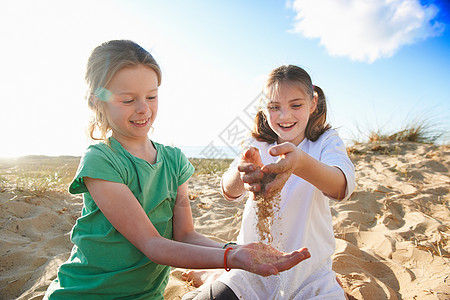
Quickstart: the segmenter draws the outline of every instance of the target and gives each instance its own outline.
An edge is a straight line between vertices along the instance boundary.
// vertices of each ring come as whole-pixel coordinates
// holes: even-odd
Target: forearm
[[[176,241],[184,243],[192,244],[193,245],[209,247],[218,248],[222,248],[224,244],[213,240],[199,233],[194,230],[190,232],[186,233],[181,237],[179,237]]]
[[[296,168],[293,173],[307,181],[323,192],[326,195],[335,199],[340,200],[344,198],[347,184],[346,179],[342,171],[336,167],[327,165],[315,159],[306,153],[303,153],[300,164]]]
[[[233,168],[224,173],[222,181],[222,188],[223,192],[227,199],[228,200],[232,200],[241,196],[245,191],[244,184],[240,176],[240,174],[237,168]]]
[[[146,242],[140,250],[151,260],[156,263],[175,267],[195,269],[201,269],[205,268],[212,269],[224,267],[224,249],[211,247],[199,246],[171,240],[161,237],[153,237]]]
[[[159,236],[147,239],[139,248],[149,259],[156,263],[176,267],[194,269],[216,269],[220,268],[241,269],[263,276],[275,275],[282,271],[288,270],[303,260],[311,257],[306,248],[288,253],[284,253],[277,250],[270,246],[258,243],[254,243],[243,246],[234,247],[225,249],[208,247],[194,245],[173,241]]]

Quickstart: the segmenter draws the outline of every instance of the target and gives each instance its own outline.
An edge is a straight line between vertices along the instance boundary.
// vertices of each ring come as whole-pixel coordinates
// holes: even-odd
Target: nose
[[[288,116],[289,112],[289,110],[288,109],[284,107],[280,107],[279,114],[280,112],[280,118],[283,118]]]
[[[146,113],[148,109],[148,105],[146,100],[144,99],[140,99],[136,101],[136,112],[140,114],[142,114]]]

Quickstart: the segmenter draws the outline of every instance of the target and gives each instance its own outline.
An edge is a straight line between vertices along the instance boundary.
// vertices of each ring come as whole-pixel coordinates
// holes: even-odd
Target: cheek
[[[267,119],[268,123],[270,123],[273,118],[273,112],[267,111],[268,110],[264,111],[265,118]]]
[[[109,105],[105,110],[107,119],[110,124],[113,124],[118,122],[121,118],[123,113],[121,109],[119,109],[113,105]]]
[[[277,121],[276,123],[277,117],[276,113],[272,112],[270,112],[266,114],[267,121],[270,127],[271,127],[274,131],[277,125]]]
[[[151,112],[152,113],[151,118],[155,119],[157,115],[158,109],[158,103],[155,103],[153,104],[149,107]]]
[[[311,114],[309,109],[307,107],[306,109],[300,110],[297,112],[297,119],[302,120],[309,119],[309,118]]]

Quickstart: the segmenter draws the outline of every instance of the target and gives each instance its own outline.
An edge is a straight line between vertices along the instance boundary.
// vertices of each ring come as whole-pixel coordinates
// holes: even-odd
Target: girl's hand
[[[260,182],[263,177],[263,173],[261,171],[261,167],[263,166],[259,152],[257,148],[252,147],[244,151],[242,155],[241,160],[237,167],[240,174],[240,178],[244,184],[245,189],[251,192],[256,192],[260,191],[261,187]]]
[[[281,252],[271,246],[260,243],[251,243],[240,247],[229,252],[228,251],[227,266],[231,268],[237,268],[246,270],[259,275],[265,276],[276,275],[280,272],[285,271],[293,267],[302,261],[310,257],[309,251],[305,248],[288,253]]]
[[[268,183],[266,187],[265,193],[268,194],[274,191],[281,190],[289,178],[294,172],[301,162],[302,158],[303,151],[297,148],[294,144],[286,142],[286,143],[281,144],[274,146],[269,149],[269,153],[273,156],[279,156],[278,162],[271,164],[262,167],[262,173],[273,173],[277,174],[275,178],[272,182]]]

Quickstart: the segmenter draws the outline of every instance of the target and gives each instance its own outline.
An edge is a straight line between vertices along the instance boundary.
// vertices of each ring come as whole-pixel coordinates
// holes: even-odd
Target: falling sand
[[[280,190],[271,191],[270,193],[266,194],[265,191],[266,185],[275,179],[276,175],[275,173],[265,173],[263,178],[261,182],[261,192],[254,192],[254,201],[256,202],[257,210],[257,228],[260,242],[265,241],[270,244],[274,240],[270,230],[273,224],[275,217],[275,213],[279,210],[280,200],[281,202]]]

